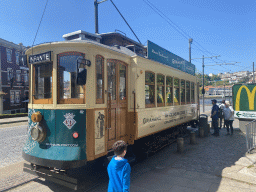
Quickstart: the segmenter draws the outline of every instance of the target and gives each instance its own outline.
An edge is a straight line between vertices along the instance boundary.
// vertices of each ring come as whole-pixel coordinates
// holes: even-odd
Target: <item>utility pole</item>
[[[193,41],[193,39],[191,38],[189,38],[189,61],[191,64],[191,45]]]
[[[203,54],[202,58],[195,58],[190,60],[198,59],[202,59],[202,63],[203,77],[203,85],[202,89],[203,99],[203,112],[205,112],[204,96],[205,92],[204,87],[204,67],[205,67],[204,63],[204,59],[207,58],[220,57],[220,55],[218,56],[204,57],[204,56]]]
[[[225,99],[225,82],[224,84],[224,101]]]
[[[204,54],[202,58],[202,62],[203,76],[203,86],[202,90],[203,98],[203,112],[205,112],[205,108],[204,99],[205,90],[204,89],[204,66],[205,68],[204,63]]]
[[[254,71],[254,61],[253,63],[253,83],[255,83],[255,79],[254,76],[255,78]]]
[[[104,0],[100,2],[99,2],[96,0],[94,0],[95,12],[95,33],[98,34],[99,33],[98,26],[98,4],[102,3],[108,0]]]

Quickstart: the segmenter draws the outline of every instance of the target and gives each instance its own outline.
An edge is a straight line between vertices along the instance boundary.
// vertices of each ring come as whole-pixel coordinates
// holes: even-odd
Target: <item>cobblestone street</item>
[[[20,125],[22,126],[5,128],[0,128],[0,168],[23,160],[23,158],[21,156],[21,152],[25,142],[25,140],[27,136],[27,126],[25,125]]]

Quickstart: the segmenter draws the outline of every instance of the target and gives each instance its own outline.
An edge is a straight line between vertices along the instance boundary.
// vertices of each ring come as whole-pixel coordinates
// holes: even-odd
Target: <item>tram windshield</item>
[[[52,63],[45,63],[41,64],[38,64],[34,65],[35,79],[35,83],[34,98],[37,99],[48,99],[52,97]]]
[[[59,98],[60,100],[71,99],[82,99],[85,97],[84,92],[84,86],[80,85],[77,84],[77,65],[76,65],[78,57],[83,57],[81,54],[72,52],[73,53],[65,53],[58,55],[58,80],[59,84],[58,86],[59,94]]]

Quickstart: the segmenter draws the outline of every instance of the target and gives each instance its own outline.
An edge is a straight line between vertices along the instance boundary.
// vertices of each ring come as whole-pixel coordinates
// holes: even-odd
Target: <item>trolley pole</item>
[[[95,14],[95,33],[98,34],[99,33],[98,26],[98,4],[102,3],[108,0],[104,0],[100,2],[97,1],[99,0],[94,0]]]

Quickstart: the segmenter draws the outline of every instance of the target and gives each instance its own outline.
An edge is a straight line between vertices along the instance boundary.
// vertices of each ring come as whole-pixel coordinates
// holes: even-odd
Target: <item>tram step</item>
[[[52,172],[51,171],[41,167],[35,170],[31,167],[31,165],[24,163],[24,166],[23,171],[45,179],[53,182],[64,186],[70,188],[77,191],[78,183],[77,179],[64,175],[59,174]]]

